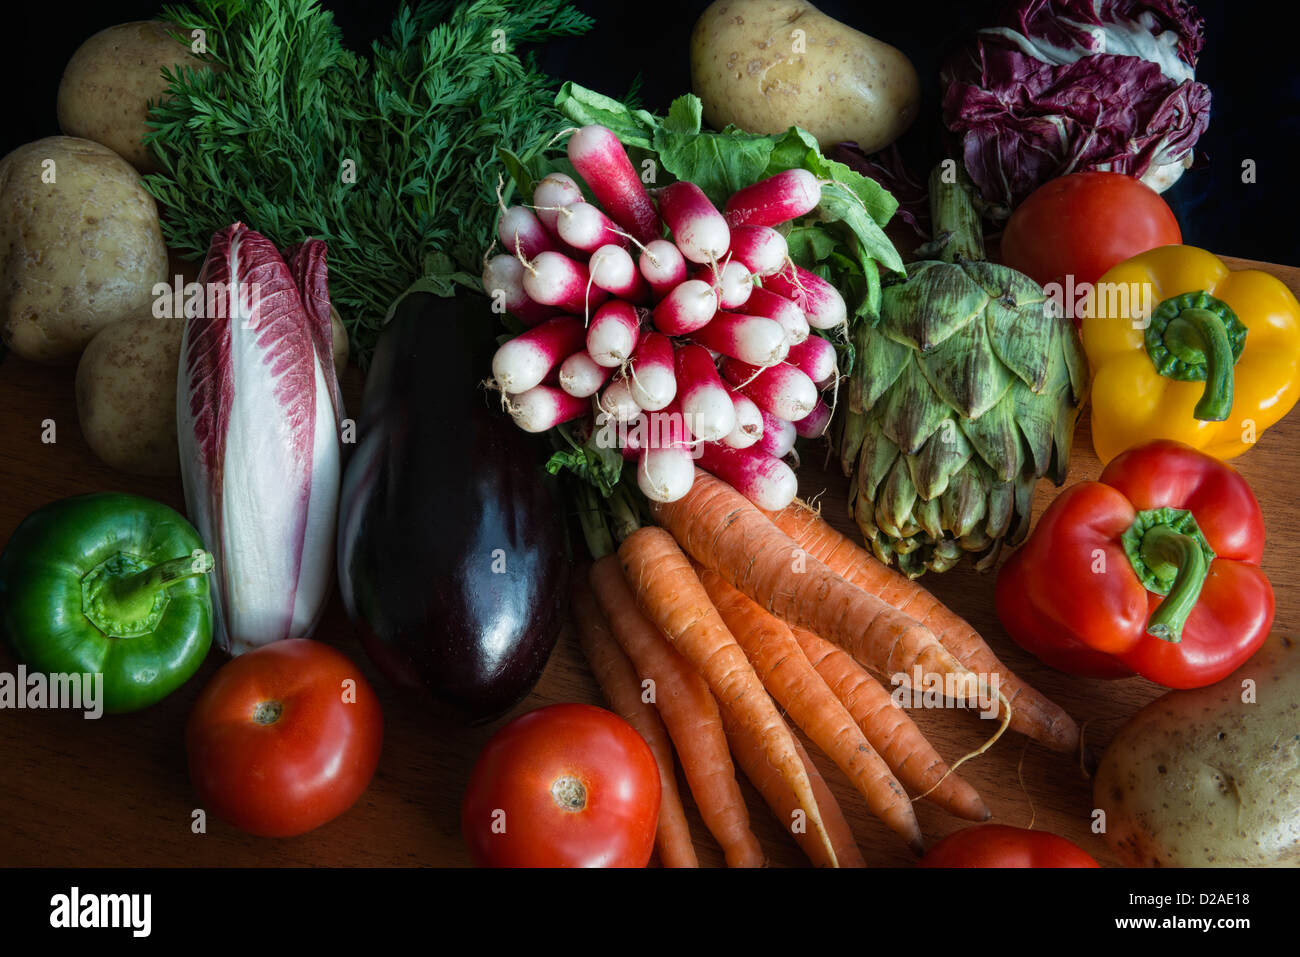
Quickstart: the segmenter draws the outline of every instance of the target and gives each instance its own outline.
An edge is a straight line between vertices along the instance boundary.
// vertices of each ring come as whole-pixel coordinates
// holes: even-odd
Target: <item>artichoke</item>
[[[930,197],[935,239],[923,251],[940,259],[909,264],[907,278],[883,289],[879,316],[860,318],[853,331],[856,367],[851,379],[848,408],[839,428],[839,454],[846,474],[851,476],[850,511],[877,556],[888,565],[895,559],[909,577],[951,568],[966,553],[973,553],[980,569],[993,566],[1003,542],[1018,543],[1028,533],[1034,486],[1046,474],[1059,486],[1065,480],[1074,427],[1088,388],[1088,367],[1073,323],[1059,314],[1036,282],[1010,268],[985,261],[982,233],[964,171],[942,163],[930,176]]]

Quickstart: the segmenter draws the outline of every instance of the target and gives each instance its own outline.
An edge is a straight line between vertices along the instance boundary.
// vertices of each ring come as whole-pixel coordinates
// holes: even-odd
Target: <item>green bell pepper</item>
[[[212,637],[212,611],[207,574],[212,561],[195,529],[175,510],[149,499],[121,493],[98,493],[60,500],[34,511],[19,525],[0,556],[0,628],[17,657],[31,669],[49,674],[103,674],[104,711],[133,712],[160,701],[192,676],[206,656]]]

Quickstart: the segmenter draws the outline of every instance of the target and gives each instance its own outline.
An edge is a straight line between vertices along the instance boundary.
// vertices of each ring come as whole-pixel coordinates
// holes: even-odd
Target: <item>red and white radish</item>
[[[686,427],[684,415],[678,403],[674,402],[663,410],[648,413],[637,424],[646,430],[641,437],[642,450],[638,459],[637,472],[638,488],[653,501],[666,502],[675,501],[689,492],[694,480],[695,460],[690,433]]]
[[[482,279],[484,291],[495,303],[499,301],[501,307],[527,325],[534,326],[556,315],[558,311],[555,307],[534,302],[524,290],[523,281],[525,271],[523,265],[515,255],[501,254],[491,258],[485,263]]]
[[[797,168],[782,172],[737,191],[726,203],[725,217],[729,226],[775,226],[806,215],[816,208],[821,199],[821,188],[817,176],[806,170]]]
[[[549,373],[575,352],[582,348],[585,338],[585,329],[580,321],[570,316],[559,316],[548,320],[501,345],[493,357],[492,368],[495,385],[506,393],[522,393],[542,383]]]
[[[600,394],[597,403],[599,409],[617,423],[625,423],[633,420],[643,411],[632,395],[630,382],[621,375],[608,384]]]
[[[586,337],[586,351],[597,364],[608,367],[619,367],[630,359],[640,338],[640,318],[635,308],[627,302],[615,299],[604,304],[597,310],[588,327]]]
[[[586,202],[576,202],[561,210],[557,222],[557,227],[560,238],[574,248],[590,254],[606,244],[621,245],[628,242],[618,225],[598,208]]]
[[[637,482],[640,489],[650,500],[660,502],[671,502],[680,499],[690,491],[694,480],[696,458],[690,449],[679,447],[662,449],[645,449],[640,454],[637,466]]]
[[[764,288],[754,288],[745,307],[746,314],[768,318],[778,322],[785,331],[787,343],[792,346],[805,340],[810,333],[810,327],[801,309],[788,299]]]
[[[510,397],[507,406],[512,417],[518,426],[528,432],[537,433],[582,416],[589,410],[589,401],[569,394],[559,388],[547,385],[538,385],[528,390]]]
[[[664,408],[676,398],[677,384],[674,369],[673,345],[667,336],[654,332],[650,332],[642,337],[631,358],[628,374],[632,398],[641,409],[652,412]]]
[[[612,368],[597,364],[585,350],[581,350],[566,358],[559,368],[558,381],[561,388],[567,393],[576,397],[585,398],[596,394],[605,384],[613,372]]]
[[[730,434],[736,428],[736,415],[731,393],[718,374],[709,350],[702,346],[687,344],[676,349],[674,364],[680,404],[690,430],[695,437],[704,441],[717,441]]]
[[[639,436],[638,440],[640,447],[645,449],[679,447],[690,448],[694,446],[694,434],[680,402],[675,399],[661,410],[643,412],[633,425]]]
[[[552,235],[558,238],[557,221],[560,210],[576,202],[583,201],[583,193],[577,183],[565,173],[554,172],[549,174],[537,183],[532,198],[535,213],[540,221]]]
[[[809,415],[793,424],[798,436],[805,438],[817,438],[824,434],[831,421],[832,411],[823,399],[819,399],[818,403]]]
[[[718,302],[716,291],[707,282],[692,279],[680,283],[663,299],[656,306],[653,312],[653,324],[662,333],[673,336],[687,335],[707,325],[717,312]]]
[[[730,245],[730,231],[726,221],[698,186],[688,181],[680,181],[659,189],[657,196],[663,218],[671,231],[675,243],[687,260],[701,264],[721,261]]]
[[[687,279],[687,268],[684,257],[679,249],[672,243],[667,240],[659,239],[646,244],[639,257],[638,266],[640,272],[649,284],[656,299],[661,299],[667,295],[678,285]]]
[[[804,418],[813,410],[818,400],[818,391],[812,380],[803,372],[791,365],[784,363],[763,368],[731,359],[725,359],[722,368],[724,378],[756,403],[760,408],[791,422]]]
[[[692,340],[720,354],[757,366],[767,366],[783,361],[789,349],[784,331],[776,320],[720,311],[707,325],[691,334]]]
[[[590,284],[587,266],[559,252],[545,251],[524,265],[523,287],[528,296],[536,302],[557,307],[565,312],[584,316],[604,302],[609,297],[605,291]]]
[[[512,254],[522,255],[525,259],[530,259],[542,252],[557,249],[555,240],[532,211],[523,206],[511,206],[503,212],[498,222],[498,237],[507,250]]]
[[[779,511],[789,505],[797,495],[797,479],[792,469],[781,460],[753,448],[743,450],[716,443],[706,443],[700,453],[699,463],[702,468],[727,482],[761,509],[768,511]]]
[[[609,216],[643,245],[662,235],[662,225],[658,211],[632,165],[624,148],[612,131],[600,125],[589,125],[577,130],[570,138],[567,145],[568,158]]]
[[[782,458],[793,451],[797,437],[795,424],[765,411],[763,411],[763,433],[754,448],[776,458]]]
[[[648,283],[638,270],[636,264],[631,255],[624,247],[614,244],[601,245],[592,255],[588,264],[590,278],[593,284],[615,296],[633,302],[644,302],[648,299],[650,291]]]
[[[733,404],[736,423],[735,428],[722,439],[725,444],[733,448],[742,449],[753,445],[761,438],[764,428],[762,411],[753,401],[743,394],[733,389],[730,394]]]
[[[731,229],[731,243],[729,252],[733,260],[742,263],[753,275],[764,276],[771,275],[783,268],[788,258],[788,245],[782,234],[767,226],[739,226]]]
[[[730,260],[717,266],[707,265],[696,270],[692,277],[707,282],[714,287],[718,294],[720,308],[732,310],[742,307],[748,300],[754,288],[754,276],[741,262]]]
[[[796,265],[790,264],[779,272],[763,279],[766,288],[792,301],[801,308],[810,326],[819,329],[836,328],[847,323],[847,307],[841,295],[828,281]]]
[[[834,378],[837,371],[837,358],[834,346],[825,338],[815,335],[811,335],[802,342],[790,347],[786,361],[802,371],[820,388]]]

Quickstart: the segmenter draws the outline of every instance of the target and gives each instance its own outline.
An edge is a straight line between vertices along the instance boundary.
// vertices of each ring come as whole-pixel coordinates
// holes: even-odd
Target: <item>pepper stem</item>
[[[1183,533],[1166,524],[1156,524],[1146,530],[1141,539],[1140,554],[1145,565],[1161,579],[1174,579],[1166,597],[1147,622],[1147,633],[1157,638],[1175,643],[1179,642],[1187,618],[1198,599],[1209,570],[1209,563],[1199,539]]]
[[[953,263],[959,261],[984,261],[985,253],[981,221],[970,192],[973,186],[962,164],[946,160],[932,170],[929,181],[930,204],[933,242],[939,247],[938,255],[944,262]]]
[[[1180,381],[1205,381],[1205,388],[1192,414],[1200,421],[1225,421],[1231,413],[1234,394],[1234,367],[1243,352],[1248,331],[1229,305],[1201,289],[1164,299],[1153,311],[1144,336],[1146,351],[1160,376]]]
[[[1223,319],[1207,309],[1191,308],[1182,310],[1169,324],[1165,332],[1165,343],[1173,354],[1192,364],[1203,364],[1206,368],[1205,390],[1193,411],[1197,419],[1205,421],[1224,421],[1229,417],[1233,403],[1235,359]]]
[[[156,626],[166,605],[166,588],[179,581],[206,574],[211,566],[205,554],[202,559],[187,555],[142,568],[136,561],[120,554],[101,564],[83,580],[83,612],[94,625],[110,637],[134,637],[151,632]]]

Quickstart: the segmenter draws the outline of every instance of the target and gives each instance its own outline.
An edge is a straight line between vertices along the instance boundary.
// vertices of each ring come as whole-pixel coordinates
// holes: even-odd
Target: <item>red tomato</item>
[[[234,826],[262,837],[289,837],[312,830],[346,811],[366,789],[377,766],[383,735],[383,720],[377,697],[361,673],[347,657],[327,645],[308,639],[279,640],[226,662],[201,693],[189,718],[186,734],[190,776],[204,808]]]
[[[962,829],[943,839],[930,850],[918,864],[923,867],[956,868],[1095,868],[1100,866],[1091,856],[1070,841],[1053,834],[995,824],[987,824]]]
[[[1157,246],[1182,243],[1182,236],[1175,216],[1160,195],[1139,180],[1123,174],[1097,171],[1070,174],[1048,181],[1032,193],[1011,215],[1001,240],[1001,261],[1043,285],[1054,282],[1066,285],[1066,276],[1072,276],[1075,288],[1084,283],[1093,284],[1112,266]]]
[[[658,766],[648,745],[627,722],[606,710],[585,704],[560,704],[533,710],[502,727],[484,748],[471,774],[462,809],[462,828],[472,857],[479,866],[512,867],[645,867],[653,849],[659,812],[660,784]]]

